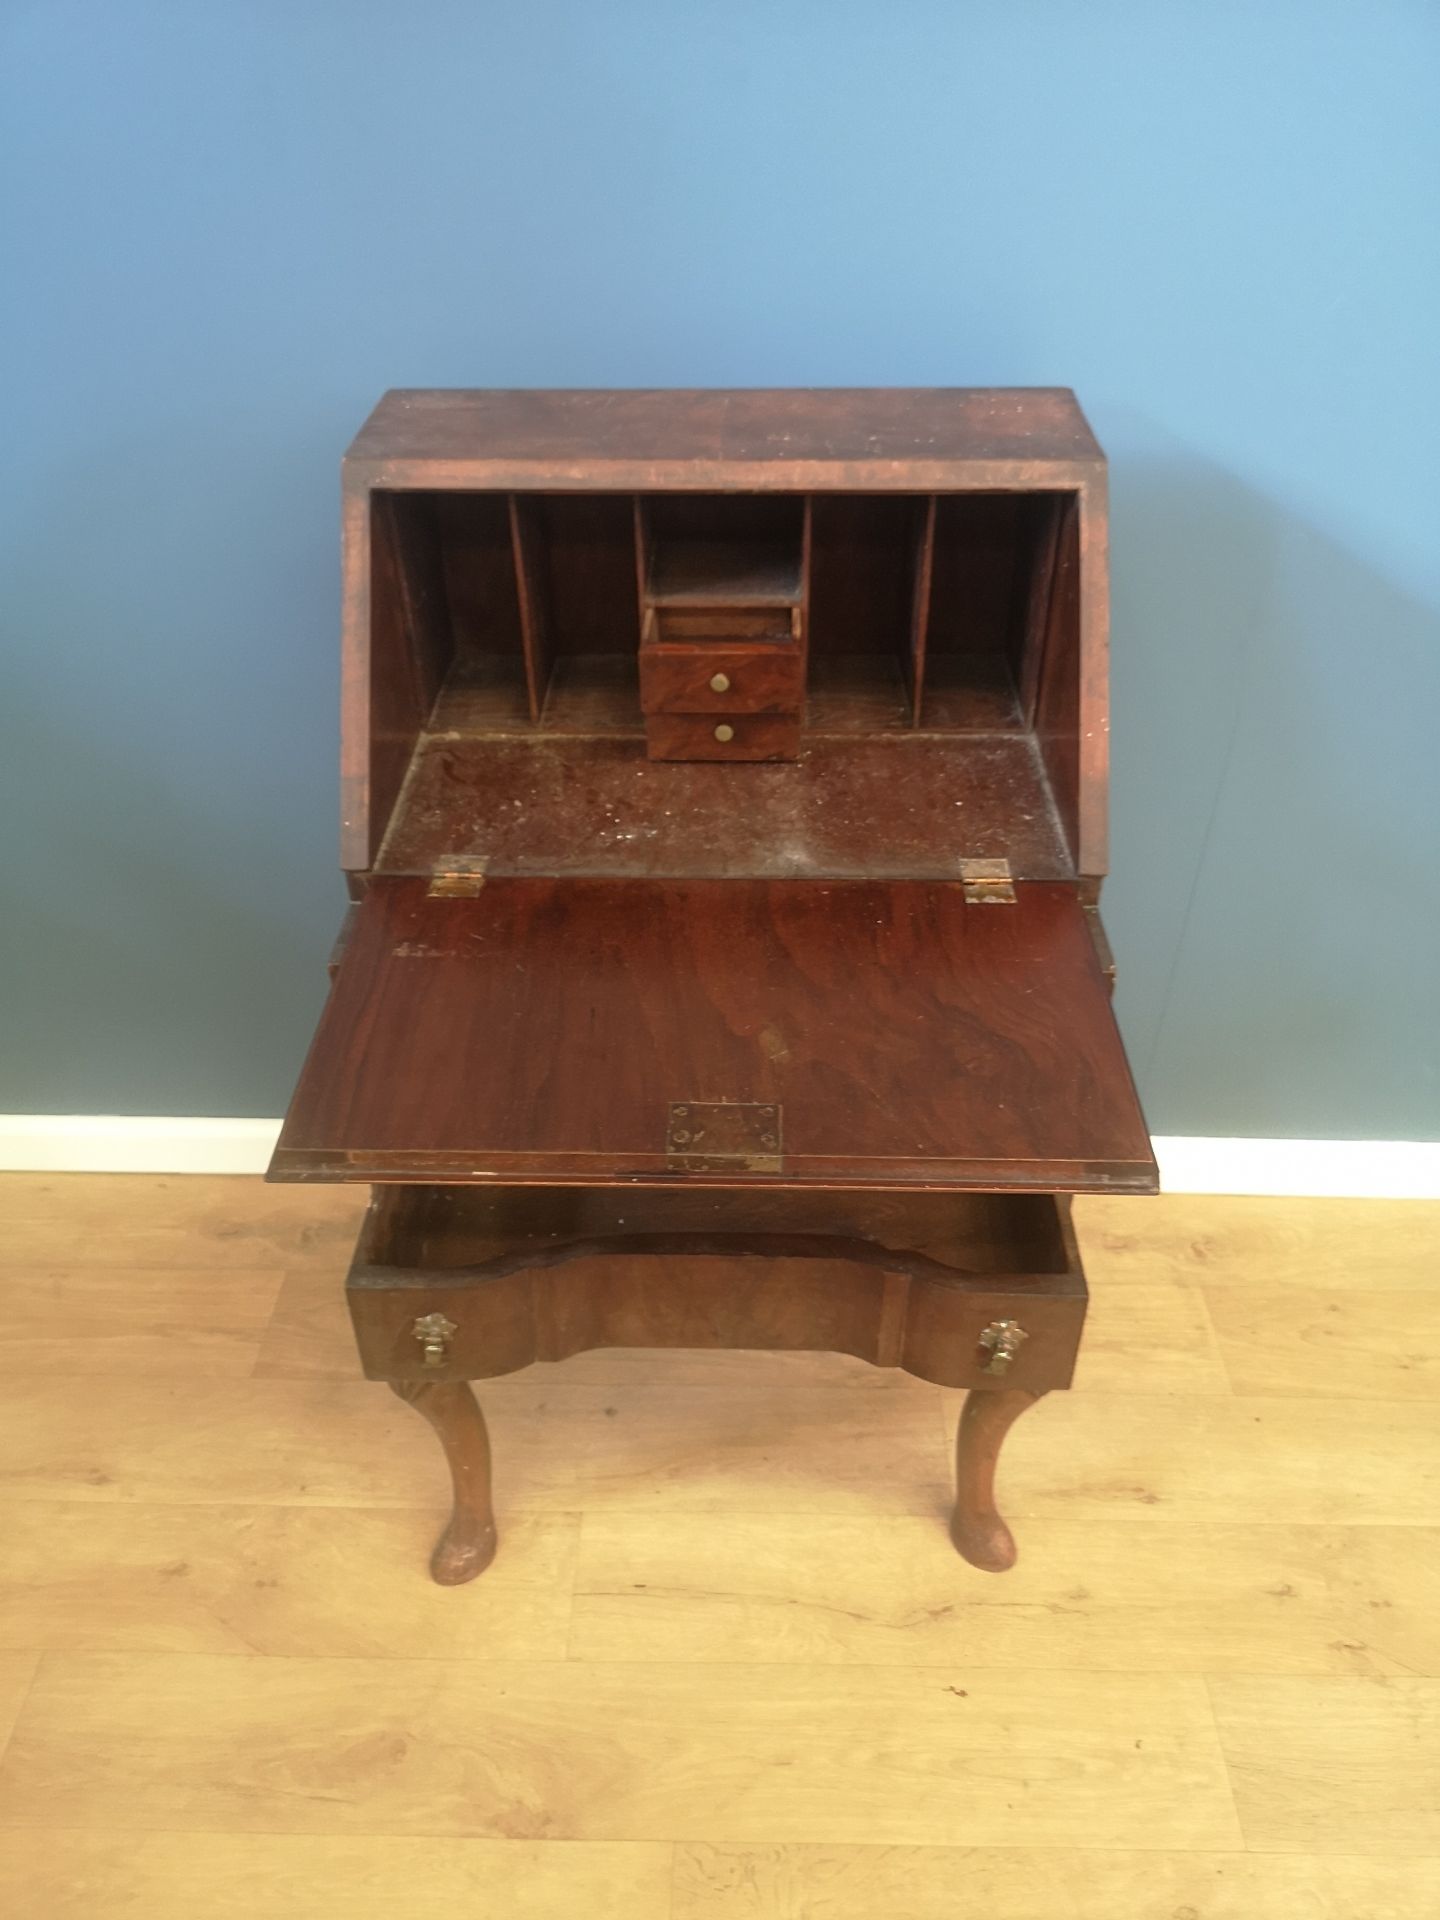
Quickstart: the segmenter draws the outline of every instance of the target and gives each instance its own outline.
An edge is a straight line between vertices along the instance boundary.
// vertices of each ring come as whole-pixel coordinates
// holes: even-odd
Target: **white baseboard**
[[[1171,1137],[1154,1139],[1166,1192],[1383,1198],[1440,1198],[1440,1143]],[[168,1117],[0,1115],[0,1171],[258,1174],[265,1170],[278,1133],[279,1120]]]
[[[1440,1142],[1219,1138],[1172,1136],[1153,1139],[1165,1191],[1179,1193],[1394,1199],[1440,1199]]]
[[[84,1115],[0,1115],[0,1171],[202,1174],[260,1174],[267,1167],[281,1124],[278,1119],[210,1118]]]

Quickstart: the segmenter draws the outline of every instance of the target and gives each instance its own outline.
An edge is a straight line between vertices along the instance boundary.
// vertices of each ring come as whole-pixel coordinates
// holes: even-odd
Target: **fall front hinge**
[[[467,898],[477,896],[484,888],[489,856],[441,856],[436,861],[427,889],[427,896],[433,898]]]
[[[1008,858],[963,858],[957,863],[965,901],[975,904],[1013,904],[1016,899],[1013,878]]]

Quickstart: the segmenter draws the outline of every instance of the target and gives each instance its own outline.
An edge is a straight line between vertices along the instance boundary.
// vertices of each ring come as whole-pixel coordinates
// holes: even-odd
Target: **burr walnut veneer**
[[[371,1181],[375,1192],[347,1289],[362,1361],[430,1420],[453,1471],[455,1507],[432,1567],[448,1583],[480,1572],[495,1548],[485,1427],[468,1382],[602,1345],[829,1348],[970,1391],[960,1423],[954,1542],[976,1566],[1008,1567],[1015,1548],[992,1500],[996,1453],[1017,1413],[1071,1377],[1087,1296],[1067,1213],[1073,1191],[1153,1191],[1156,1168],[1109,1004],[1110,965],[1096,910],[1105,861],[1106,695],[1105,463],[1071,394],[1059,390],[390,393],[358,436],[344,465],[343,857],[354,902],[332,966],[333,986],[270,1169],[274,1179]]]

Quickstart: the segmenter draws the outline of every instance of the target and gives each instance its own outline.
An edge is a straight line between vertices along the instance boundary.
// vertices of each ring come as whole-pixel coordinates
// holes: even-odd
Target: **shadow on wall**
[[[1440,819],[1440,762],[1432,743],[1440,699],[1440,612],[1408,595],[1286,507],[1179,446],[1159,460],[1154,423],[1133,423],[1144,457],[1127,454],[1124,423],[1107,427],[1112,465],[1114,628],[1114,874],[1104,900],[1120,963],[1119,1007],[1152,1126],[1157,1132],[1432,1138],[1440,1134],[1440,1027],[1421,955],[1440,955],[1440,897],[1434,846]]]
[[[10,1021],[0,1053],[0,1110],[274,1115],[287,1095],[324,987],[323,962],[344,901],[334,865],[336,626],[334,441],[317,419],[309,442],[289,444],[293,421],[156,413],[130,437],[87,444],[83,459],[54,457],[36,473],[4,522],[5,688],[0,695],[0,777],[9,832],[0,956],[5,1006],[33,1011]]]
[[[286,849],[275,847],[271,911],[254,904],[236,879],[256,857],[242,798],[236,818],[203,793],[186,803],[124,748],[123,735],[98,740],[11,705],[9,722],[24,741],[24,758],[43,781],[75,779],[75,793],[50,813],[43,863],[10,861],[4,936],[8,1005],[64,1009],[63,1026],[10,1022],[0,1082],[0,1110],[29,1112],[150,1111],[269,1115],[283,1102],[282,1074],[294,1078],[325,988],[326,935],[305,929],[284,907],[295,890]],[[340,889],[328,873],[308,901],[332,933],[343,907]],[[153,1088],[168,1104],[146,1100]]]

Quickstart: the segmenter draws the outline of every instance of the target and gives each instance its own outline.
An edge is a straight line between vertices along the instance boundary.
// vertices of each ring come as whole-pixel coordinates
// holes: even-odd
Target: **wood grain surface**
[[[372,885],[307,1060],[271,1170],[280,1177],[448,1179],[674,1177],[664,1135],[672,1102],[771,1103],[781,1109],[779,1178],[837,1184],[933,1181],[958,1186],[1154,1190],[1155,1167],[1099,964],[1072,889],[1027,884],[1013,906],[969,905],[959,884],[492,881],[473,899],[431,898],[420,879]],[[775,1175],[739,1169],[725,1177],[762,1185]]]
[[[598,486],[646,491],[711,484],[736,490],[822,486],[913,492],[954,485],[1046,484],[1033,473],[1042,463],[1086,475],[1102,458],[1072,391],[1057,388],[931,389],[629,390],[393,390],[383,397],[345,455],[349,478],[378,486],[429,484],[508,489]]]
[[[642,649],[639,660],[641,704],[647,713],[703,714],[752,713],[798,713],[803,702],[804,674],[800,656],[796,650],[770,647],[727,645],[722,642],[697,645],[657,645]],[[710,684],[718,677],[728,683],[719,690]]]

